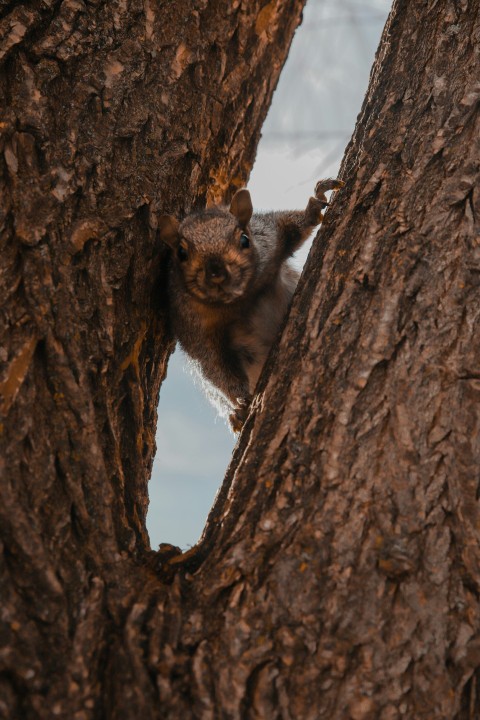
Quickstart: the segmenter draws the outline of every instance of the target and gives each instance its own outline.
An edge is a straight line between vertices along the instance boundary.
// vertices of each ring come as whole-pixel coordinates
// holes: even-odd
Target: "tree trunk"
[[[141,656],[146,648],[140,625],[162,596],[171,597],[147,562],[149,547],[145,524],[159,390],[172,344],[165,312],[165,254],[156,241],[156,218],[163,212],[183,213],[226,196],[247,180],[263,121],[305,0],[162,1],[36,0],[22,4],[0,2],[0,130],[1,327],[0,424],[1,457],[0,518],[2,550],[1,587],[0,717],[14,718],[165,718],[163,692]]]
[[[7,57],[2,107],[6,107],[2,209],[6,336],[2,382],[4,466],[0,502],[3,550],[0,708],[9,718],[253,718],[311,719],[479,718],[480,663],[479,427],[480,263],[478,178],[480,163],[479,81],[480,0],[396,2],[380,45],[365,103],[341,170],[347,185],[331,209],[309,259],[280,344],[264,371],[253,409],[198,548],[181,558],[149,552],[144,523],[158,389],[171,345],[161,291],[164,260],[155,245],[155,218],[159,211],[187,211],[196,204],[225,195],[247,176],[260,126],[287,47],[275,47],[297,22],[301,4],[271,3],[263,8],[198,3],[178,38],[187,4],[104,5],[69,1],[13,9],[5,21]]]
[[[192,584],[192,598],[208,591],[209,603],[200,620],[202,642],[194,657],[210,675],[226,717],[313,719],[480,718],[480,551],[479,472],[480,450],[480,193],[480,87],[479,78],[480,2],[397,2],[392,10],[372,72],[369,90],[340,174],[348,183],[333,205],[306,265],[278,351],[263,374],[253,412],[237,447],[223,494],[213,511],[203,539],[205,559]],[[184,646],[192,635],[182,620]]]

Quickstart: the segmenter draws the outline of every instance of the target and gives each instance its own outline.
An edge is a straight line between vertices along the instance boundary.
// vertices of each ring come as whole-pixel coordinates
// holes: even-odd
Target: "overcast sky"
[[[307,0],[303,23],[297,31],[265,124],[249,186],[255,209],[299,209],[305,207],[316,181],[321,178],[336,175],[346,145],[351,135],[363,100],[374,55],[391,3],[387,0]],[[167,379],[161,389],[157,435],[157,454],[150,483],[150,506],[147,524],[153,549],[162,541],[188,548],[197,541],[231,456],[235,440],[223,420],[219,419],[194,383],[178,350],[170,360]],[[302,265],[309,247],[299,254],[297,264]]]

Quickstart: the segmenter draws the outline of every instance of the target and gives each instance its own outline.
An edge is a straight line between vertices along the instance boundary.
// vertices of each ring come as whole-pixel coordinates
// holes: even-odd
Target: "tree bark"
[[[158,391],[171,345],[161,293],[164,259],[155,246],[155,218],[159,211],[187,211],[196,204],[225,195],[247,176],[264,111],[277,77],[265,73],[267,58],[277,71],[287,48],[278,46],[281,11],[291,33],[299,16],[282,5],[250,8],[218,4],[219,15],[198,4],[181,41],[175,31],[186,12],[181,3],[133,6],[46,2],[10,12],[4,44],[10,47],[5,76],[6,138],[2,196],[5,277],[6,369],[2,378],[4,467],[0,504],[3,549],[1,699],[7,717],[372,719],[479,717],[480,606],[478,479],[480,263],[478,178],[480,163],[479,81],[480,1],[395,2],[372,72],[369,90],[341,170],[346,186],[329,212],[309,258],[280,343],[265,368],[251,413],[199,546],[182,558],[148,552],[144,521]],[[237,61],[240,48],[255,55],[254,73]]]
[[[208,587],[210,609],[202,615],[203,658],[221,658],[210,672],[222,698],[229,683],[235,687],[225,708],[225,717],[359,718],[479,718],[480,614],[479,412],[480,302],[480,164],[479,3],[396,2],[387,24],[372,72],[369,90],[339,176],[348,182],[330,210],[309,257],[280,344],[263,375],[251,417],[237,447],[223,494],[213,510],[203,539],[205,559],[193,583],[192,593]]]
[[[1,450],[0,523],[2,544],[1,589],[0,717],[13,718],[165,718],[163,694],[138,652],[145,644],[137,629],[148,605],[171,597],[148,564],[149,543],[145,525],[159,389],[173,345],[167,322],[165,290],[165,253],[156,240],[156,218],[163,212],[185,213],[227,196],[247,180],[263,121],[305,1],[139,0],[104,2],[100,0],[35,0],[23,3],[0,2],[0,147],[1,317],[0,432]]]

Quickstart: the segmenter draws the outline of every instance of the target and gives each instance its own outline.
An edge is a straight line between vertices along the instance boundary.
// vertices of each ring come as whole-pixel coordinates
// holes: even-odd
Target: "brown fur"
[[[322,220],[322,210],[328,205],[323,191],[343,186],[340,180],[327,179],[316,184],[316,198],[310,198],[306,210],[252,214],[250,195],[245,189],[237,192],[230,207],[219,207],[189,216],[181,224],[170,216],[161,216],[159,223],[160,237],[172,248],[173,254],[169,278],[169,294],[173,329],[178,340],[202,378],[207,393],[222,415],[228,415],[233,429],[238,432],[243,423],[262,368],[285,316],[299,276],[286,262]]]

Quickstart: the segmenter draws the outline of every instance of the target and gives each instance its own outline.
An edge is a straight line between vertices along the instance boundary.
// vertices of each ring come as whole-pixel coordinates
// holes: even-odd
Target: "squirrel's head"
[[[254,276],[257,263],[257,253],[248,226],[253,210],[249,192],[243,188],[234,195],[230,207],[216,207],[197,214],[190,215],[180,223],[173,216],[165,215],[160,217],[159,224],[160,238],[173,249],[173,261],[183,278],[187,291],[196,299],[206,303],[215,303],[229,304],[243,296]]]

